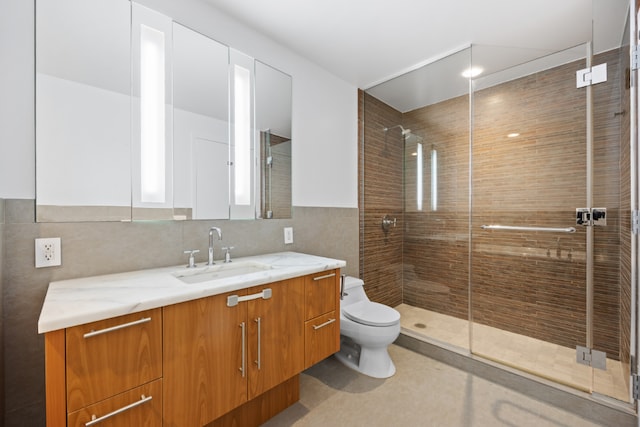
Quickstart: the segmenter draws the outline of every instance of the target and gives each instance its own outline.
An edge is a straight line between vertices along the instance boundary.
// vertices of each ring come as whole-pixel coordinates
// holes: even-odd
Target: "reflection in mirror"
[[[229,102],[228,85],[229,51],[227,47],[205,36],[174,22],[173,26],[174,64],[173,74],[174,106],[173,114],[174,126],[174,214],[176,218],[195,219],[229,219]]]
[[[231,95],[230,99],[231,129],[230,163],[231,167],[230,180],[230,219],[255,219],[255,193],[253,183],[255,179],[254,138],[253,126],[254,122],[254,89],[255,85],[254,59],[238,51],[231,49],[230,54],[230,85]]]
[[[130,110],[130,3],[125,0],[58,0],[54,2],[39,0],[36,6],[36,212],[36,219],[40,222],[97,221],[131,220]]]
[[[257,60],[255,65],[256,93],[256,126],[260,134],[260,175],[259,180],[260,202],[257,215],[260,218],[291,218],[291,169],[292,151],[291,140],[292,92],[291,77]]]
[[[133,2],[132,7],[131,51],[132,55],[132,155],[132,219],[173,219],[173,198],[172,95],[172,19]]]

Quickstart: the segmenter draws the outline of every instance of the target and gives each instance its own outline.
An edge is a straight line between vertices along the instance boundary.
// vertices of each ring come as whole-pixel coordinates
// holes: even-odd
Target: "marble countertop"
[[[284,252],[233,259],[232,263],[239,266],[254,263],[269,266],[267,269],[229,277],[224,277],[198,283],[187,284],[177,277],[181,273],[190,274],[206,267],[201,262],[196,269],[186,269],[184,265],[52,282],[49,285],[38,322],[38,332],[43,333],[118,316],[247,288],[249,287],[339,268],[346,266],[345,261],[293,252]],[[216,266],[222,265],[222,261],[216,261]]]

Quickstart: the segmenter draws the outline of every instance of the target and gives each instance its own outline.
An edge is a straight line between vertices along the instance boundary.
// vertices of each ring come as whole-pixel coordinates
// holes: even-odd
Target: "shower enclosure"
[[[587,21],[586,38],[565,50],[543,54],[477,44],[360,93],[360,179],[361,235],[360,271],[372,299],[396,307],[402,313],[402,333],[586,392],[630,403],[629,384],[635,350],[632,285],[633,261],[631,210],[633,168],[631,155],[630,85],[628,1],[593,0],[594,29],[603,28],[596,18],[600,7],[619,8],[607,18],[616,20],[616,34],[606,34],[615,44],[604,44]],[[477,76],[460,74],[481,65],[485,69]],[[604,80],[598,76],[603,68],[607,70]]]

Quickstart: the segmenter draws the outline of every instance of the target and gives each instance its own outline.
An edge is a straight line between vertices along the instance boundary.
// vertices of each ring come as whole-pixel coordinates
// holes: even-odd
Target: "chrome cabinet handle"
[[[126,328],[137,325],[150,322],[152,317],[144,318],[139,320],[119,325],[99,330],[89,332],[84,334],[84,338],[88,338],[99,335],[107,333]]]
[[[255,362],[259,371],[261,368],[261,318],[259,317],[254,320],[257,324],[257,359]]]
[[[263,290],[263,291],[259,293],[246,296],[231,295],[227,297],[227,306],[232,307],[236,306],[240,302],[242,302],[261,298],[266,300],[272,298],[272,289],[268,288]]]
[[[138,406],[143,404],[152,400],[152,396],[145,397],[145,395],[141,395],[141,399],[135,402],[100,417],[98,417],[93,413],[91,421],[85,423],[86,427],[92,426],[101,422],[109,418],[124,412]]]
[[[245,376],[246,371],[245,356],[245,322],[243,322],[239,325],[241,328],[242,333],[241,350],[241,367],[238,369],[241,371],[243,379]]]
[[[336,276],[336,273],[331,273],[326,275],[315,277],[313,279],[314,281],[318,281],[324,279]]]
[[[313,325],[313,329],[316,330],[320,329],[326,326],[335,322],[336,320],[334,317],[333,319],[329,319],[329,320],[319,325]]]

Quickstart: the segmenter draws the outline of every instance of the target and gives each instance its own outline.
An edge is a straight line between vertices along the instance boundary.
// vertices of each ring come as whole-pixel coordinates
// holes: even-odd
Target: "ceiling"
[[[521,61],[544,56],[579,44],[591,39],[591,24],[593,15],[594,51],[600,51],[620,46],[629,0],[539,0],[535,2],[507,0],[277,0],[206,0],[216,8],[303,56],[348,82],[360,88],[366,89],[473,44],[494,48],[488,58],[518,52],[514,60]]]

